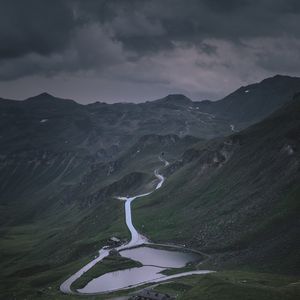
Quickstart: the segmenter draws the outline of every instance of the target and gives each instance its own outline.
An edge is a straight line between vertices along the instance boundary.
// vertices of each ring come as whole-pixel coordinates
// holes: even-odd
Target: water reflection
[[[167,268],[180,268],[185,266],[189,262],[195,261],[199,259],[199,255],[192,253],[156,249],[148,247],[139,247],[139,248],[124,250],[119,253],[123,256],[140,262],[145,266],[138,268],[132,268],[130,269],[107,273],[91,281],[82,289],[77,290],[81,293],[92,293],[111,292],[117,290],[126,288],[150,281],[150,282],[157,279],[167,277],[159,272]]]
[[[180,268],[185,266],[188,262],[195,261],[199,259],[199,255],[192,253],[181,252],[175,251],[156,249],[148,247],[141,247],[133,249],[124,250],[119,253],[123,256],[140,262],[144,265],[150,265],[168,268]]]
[[[145,266],[138,268],[133,268],[125,270],[115,272],[107,273],[99,277],[94,279],[87,284],[83,289],[77,290],[81,293],[90,293],[109,292],[141,283],[162,277],[163,275],[158,273],[164,269],[160,268],[151,266]]]

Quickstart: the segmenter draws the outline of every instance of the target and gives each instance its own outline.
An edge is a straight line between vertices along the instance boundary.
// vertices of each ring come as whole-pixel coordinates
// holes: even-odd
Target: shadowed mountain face
[[[237,129],[242,129],[252,124],[261,120],[280,107],[284,103],[292,98],[299,91],[300,83],[300,78],[278,75],[266,79],[261,82],[242,87],[232,93],[221,100],[215,102],[205,101],[197,103],[201,110],[232,121],[232,124],[235,124]]]
[[[174,104],[163,101],[163,103],[125,104],[114,104],[96,103],[84,106],[70,100],[58,99],[46,94],[42,94],[21,102],[4,100],[0,101],[1,114],[0,129],[1,142],[0,153],[4,155],[29,151],[36,151],[71,152],[81,156],[93,156],[101,160],[110,160],[116,157],[144,135],[149,134],[176,134],[180,136],[191,135],[193,132],[196,136],[206,137],[225,134],[230,132],[230,127],[224,120],[212,120],[209,115],[197,114],[190,110],[187,105],[177,104],[176,98],[181,100],[181,96],[175,96]]]
[[[171,163],[164,172],[168,179],[162,189],[141,202],[135,204],[134,221],[151,239],[182,243],[212,253],[215,265],[236,265],[242,262],[257,267],[263,259],[262,267],[272,265],[278,271],[296,273],[299,261],[296,251],[299,206],[296,200],[299,195],[299,95],[292,100],[294,94],[300,90],[300,78],[277,76],[256,84],[241,88],[218,102],[205,101],[195,102],[182,95],[171,95],[155,101],[138,104],[124,103],[109,104],[101,103],[81,105],[71,100],[57,98],[45,93],[24,101],[0,100],[0,233],[1,277],[5,279],[8,300],[17,288],[21,299],[32,293],[51,285],[58,286],[64,277],[75,271],[113,236],[123,239],[128,238],[128,233],[124,225],[123,204],[114,198],[119,195],[132,195],[152,190],[157,182],[152,170],[163,165],[157,158],[163,155]],[[243,128],[260,120],[272,113],[270,117],[247,129]],[[291,260],[281,260],[288,255]],[[274,112],[281,105],[285,106]],[[238,133],[234,131],[245,129]]]
[[[268,116],[273,111],[281,107],[284,102],[292,98],[299,90],[299,86],[300,82],[299,78],[294,78],[286,76],[280,76],[278,75],[274,77],[266,79],[259,83],[253,84],[239,89],[222,100],[216,103],[216,109],[220,115],[226,115],[227,117],[242,123],[254,123]]]

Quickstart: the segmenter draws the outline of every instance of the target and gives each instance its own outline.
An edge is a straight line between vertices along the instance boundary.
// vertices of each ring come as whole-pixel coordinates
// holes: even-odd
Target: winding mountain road
[[[118,197],[116,198],[125,202],[125,216],[126,224],[131,234],[131,238],[129,242],[115,248],[118,251],[135,247],[149,243],[148,239],[137,231],[132,222],[132,218],[131,203],[135,200],[149,195],[158,189],[162,186],[165,180],[164,176],[160,175],[158,169],[154,170],[154,174],[159,181],[154,190],[150,192],[134,196],[135,197]],[[78,291],[74,291],[71,289],[71,285],[86,272],[92,268],[95,264],[102,260],[109,255],[110,250],[106,245],[99,250],[99,255],[93,260],[78,271],[61,284],[60,288],[61,292],[68,294],[83,294]],[[194,271],[186,272],[178,274],[167,276],[163,275],[159,278],[154,279],[150,281],[147,281],[128,287],[120,289],[121,290],[125,290],[131,288],[140,286],[149,283],[156,283],[176,278],[190,275],[201,274],[206,274],[214,271],[202,270],[196,270]],[[159,160],[164,163],[165,167],[169,165],[168,161],[161,157],[159,157]]]

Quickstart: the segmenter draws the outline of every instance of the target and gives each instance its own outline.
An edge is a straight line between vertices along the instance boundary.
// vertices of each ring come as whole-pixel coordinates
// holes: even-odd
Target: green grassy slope
[[[177,299],[188,300],[199,299],[208,300],[212,299],[217,300],[238,300],[242,299],[251,300],[295,300],[299,298],[300,293],[299,278],[290,276],[277,275],[273,275],[266,273],[256,273],[236,271],[224,271],[201,276],[193,276],[186,278],[178,279],[174,282],[162,285],[154,289],[177,296]]]
[[[164,187],[141,202],[134,203],[134,220],[142,231],[156,241],[171,241],[188,245],[213,254],[212,265],[232,267],[234,266],[279,272],[299,273],[300,265],[299,217],[300,175],[299,171],[300,153],[300,95],[296,98],[264,121],[246,130],[220,141],[214,141],[201,145],[184,155],[181,161],[170,166],[168,179]]]
[[[167,159],[175,161],[186,147],[190,147],[197,139],[190,137],[179,138],[175,135],[165,136],[150,135],[142,138],[115,161],[107,163],[92,162],[90,167],[85,158],[76,158],[58,155],[53,157],[49,154],[45,158],[41,157],[40,161],[35,169],[24,159],[18,172],[13,173],[10,179],[6,178],[4,170],[10,166],[3,166],[3,189],[5,193],[0,197],[2,225],[0,235],[0,264],[1,290],[7,299],[11,298],[14,294],[22,299],[26,297],[37,297],[37,293],[43,292],[43,297],[53,290],[58,294],[58,287],[65,279],[94,257],[102,246],[107,244],[107,240],[112,236],[116,236],[122,239],[128,239],[129,233],[125,225],[123,204],[113,196],[133,194],[152,189],[157,182],[152,170],[163,165],[158,158],[163,151]],[[17,174],[20,183],[16,186],[9,185]],[[47,287],[52,287],[50,292]],[[5,181],[9,184],[4,186]]]

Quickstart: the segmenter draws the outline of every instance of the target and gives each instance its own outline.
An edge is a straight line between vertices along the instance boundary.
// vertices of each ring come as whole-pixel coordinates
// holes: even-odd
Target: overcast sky
[[[195,100],[212,99],[219,99],[240,86],[255,82],[276,74],[300,75],[300,0],[117,0],[0,0],[0,97],[22,99],[45,91],[61,97],[74,99],[82,103],[98,101],[114,102],[125,101],[138,102],[160,98],[171,93],[182,93]]]

